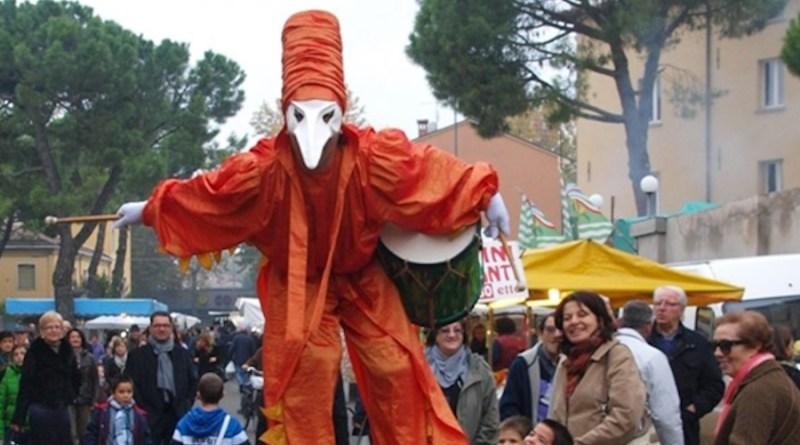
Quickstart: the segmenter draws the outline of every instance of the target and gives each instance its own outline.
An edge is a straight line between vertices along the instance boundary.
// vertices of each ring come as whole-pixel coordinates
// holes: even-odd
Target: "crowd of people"
[[[538,320],[534,346],[520,351],[519,340],[524,338],[505,317],[498,320],[498,339],[488,349],[482,337],[465,338],[466,327],[463,320],[434,330],[428,338],[427,356],[440,386],[471,444],[630,444],[695,445],[701,442],[700,420],[721,405],[713,436],[714,444],[792,444],[800,435],[800,391],[791,328],[771,325],[763,315],[754,311],[733,312],[717,320],[711,341],[681,323],[687,300],[684,290],[673,286],[656,288],[652,301],[627,301],[618,318],[604,297],[590,292],[576,292],[562,299],[554,312]],[[511,361],[499,401],[494,395],[495,377],[485,357],[490,350],[494,370]],[[471,331],[486,330],[481,324]],[[723,375],[731,378],[727,388]]]
[[[153,445],[206,443],[224,443],[234,445],[249,443],[248,437],[237,420],[218,406],[223,394],[224,363],[238,350],[235,343],[238,334],[246,334],[252,345],[257,341],[248,333],[234,333],[230,323],[213,330],[178,332],[168,312],[154,312],[150,317],[150,325],[143,331],[134,326],[124,336],[111,334],[106,342],[101,342],[96,332],[87,340],[83,331],[72,327],[56,312],[50,311],[40,317],[34,334],[30,336],[15,336],[8,332],[0,332],[0,431],[6,444],[25,445]]]
[[[792,329],[770,325],[763,315],[754,311],[732,312],[718,319],[711,341],[680,323],[688,299],[680,288],[667,286],[656,289],[652,302],[628,301],[618,318],[599,294],[578,291],[564,298],[555,311],[537,320],[535,342],[530,349],[511,318],[498,319],[501,335],[487,348],[483,324],[469,330],[464,319],[429,331],[424,354],[441,391],[469,441],[474,445],[551,444],[634,444],[691,445],[700,443],[700,419],[720,405],[713,444],[789,444],[800,435],[800,373],[794,360]],[[230,324],[178,333],[168,312],[154,312],[145,331],[132,327],[125,337],[111,334],[105,342],[70,325],[56,312],[47,312],[39,318],[36,336],[20,336],[0,331],[0,433],[8,444],[130,445],[198,443],[196,438],[235,444],[248,443],[247,435],[237,420],[219,407],[225,375],[224,365],[231,361],[240,390],[247,386],[248,366],[262,367],[258,340],[244,329],[236,330]],[[495,370],[508,367],[506,383],[499,398]],[[346,444],[347,416],[333,423],[343,423]],[[730,377],[727,388],[722,375]]]

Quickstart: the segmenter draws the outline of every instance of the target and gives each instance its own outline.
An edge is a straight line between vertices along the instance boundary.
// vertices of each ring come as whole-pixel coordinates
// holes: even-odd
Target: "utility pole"
[[[712,181],[711,177],[712,167],[712,87],[712,39],[713,35],[711,22],[712,16],[710,2],[706,0],[706,32],[705,65],[706,71],[704,103],[705,101],[705,201],[711,203],[712,201]]]

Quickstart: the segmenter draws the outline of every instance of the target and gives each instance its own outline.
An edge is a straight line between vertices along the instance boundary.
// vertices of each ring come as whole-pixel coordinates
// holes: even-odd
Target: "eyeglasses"
[[[739,339],[737,340],[718,340],[711,343],[713,351],[719,348],[721,352],[725,355],[729,355],[732,349],[735,345],[742,345],[748,343],[744,340]]]
[[[172,325],[170,324],[152,324],[151,327],[156,328],[172,328]]]

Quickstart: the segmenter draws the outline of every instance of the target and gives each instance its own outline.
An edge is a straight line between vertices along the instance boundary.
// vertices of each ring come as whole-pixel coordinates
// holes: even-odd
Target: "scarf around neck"
[[[111,445],[133,445],[133,425],[134,421],[133,406],[133,402],[125,405],[121,404],[111,397],[109,399],[110,408],[109,415],[110,425],[108,443]]]
[[[174,349],[174,341],[171,336],[166,342],[159,342],[150,336],[147,341],[152,347],[158,359],[157,378],[157,387],[165,392],[165,398],[167,401],[172,399],[166,399],[168,397],[174,398],[176,393],[174,375],[172,362],[169,353]]]
[[[115,354],[113,357],[114,362],[116,365],[120,370],[120,371],[124,371],[127,359],[127,354],[121,357]]]
[[[461,377],[467,372],[467,351],[465,347],[461,347],[457,352],[448,357],[435,345],[427,349],[426,354],[427,359],[431,366],[438,383],[443,388],[449,388]]]
[[[605,342],[600,336],[594,335],[585,343],[578,345],[574,345],[570,348],[565,364],[567,372],[566,394],[569,398],[574,392],[578,384],[586,372],[591,361],[591,355]]]
[[[750,373],[759,365],[768,360],[774,360],[773,354],[761,352],[749,358],[737,372],[733,379],[729,384],[724,393],[722,411],[717,421],[715,429],[715,433],[719,433],[721,427],[729,413],[734,398],[741,384]]]

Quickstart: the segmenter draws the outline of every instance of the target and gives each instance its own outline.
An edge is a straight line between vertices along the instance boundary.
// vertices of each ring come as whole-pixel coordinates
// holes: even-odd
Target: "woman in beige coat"
[[[559,305],[555,313],[556,326],[563,332],[562,351],[567,357],[559,366],[554,377],[552,400],[549,417],[565,425],[574,438],[576,445],[622,445],[632,443],[649,443],[645,434],[649,426],[645,411],[646,393],[631,352],[614,338],[615,327],[603,301],[598,295],[588,292],[576,292],[565,298]]]

